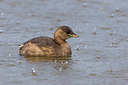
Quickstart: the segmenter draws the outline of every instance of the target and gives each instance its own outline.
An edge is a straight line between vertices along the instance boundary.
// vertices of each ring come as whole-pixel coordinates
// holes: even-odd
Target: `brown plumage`
[[[66,26],[62,26],[58,28],[54,34],[54,39],[49,37],[43,36],[34,38],[24,43],[20,49],[19,50],[19,54],[25,56],[48,56],[52,57],[57,56],[71,56],[71,49],[69,45],[66,41],[66,39],[70,38],[71,37],[78,37],[72,30],[70,27]]]

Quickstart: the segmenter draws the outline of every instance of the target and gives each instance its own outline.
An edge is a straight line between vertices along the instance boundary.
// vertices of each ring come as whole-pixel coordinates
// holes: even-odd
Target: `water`
[[[64,1],[56,0],[17,0],[0,0],[0,60],[0,85],[36,85],[34,84],[40,85],[44,84],[45,85],[101,85],[127,85],[128,83],[128,23],[128,11],[127,0],[122,1],[118,0],[62,0]],[[34,58],[33,57],[27,58],[18,56],[19,45],[32,38],[39,36],[46,36],[53,37],[53,33],[56,31],[57,27],[61,26],[66,25],[71,27],[80,37],[77,39],[73,38],[68,40],[68,41],[72,48],[73,53],[71,58],[44,58],[38,57]]]

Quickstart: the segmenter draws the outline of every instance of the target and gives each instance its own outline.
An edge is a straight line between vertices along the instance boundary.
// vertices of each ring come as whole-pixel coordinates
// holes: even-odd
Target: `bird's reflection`
[[[67,57],[32,57],[28,56],[30,57],[26,56],[24,57],[23,58],[27,61],[33,63],[31,64],[42,63],[40,64],[44,63],[53,64],[50,66],[54,66],[52,67],[58,70],[61,71],[64,69],[70,68],[69,67],[71,63],[71,56]]]
[[[34,62],[50,62],[63,61],[63,62],[66,61],[71,60],[71,56],[67,57],[36,57],[24,56],[24,57],[27,61]]]

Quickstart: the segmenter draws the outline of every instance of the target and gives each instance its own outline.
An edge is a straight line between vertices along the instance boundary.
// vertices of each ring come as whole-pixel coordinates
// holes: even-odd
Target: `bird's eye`
[[[69,32],[68,30],[67,34],[71,33]]]
[[[71,31],[69,30],[65,33],[70,34],[71,34]]]

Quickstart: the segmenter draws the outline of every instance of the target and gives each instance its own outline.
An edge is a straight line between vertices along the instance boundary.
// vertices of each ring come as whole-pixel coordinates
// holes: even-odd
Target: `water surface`
[[[127,12],[128,6],[128,1],[126,0],[120,1],[122,0],[62,0],[64,1],[56,0],[0,0],[0,60],[0,85],[43,85],[41,84],[48,85],[107,85],[127,85],[128,83],[128,23],[128,10]],[[73,54],[71,58],[42,58],[38,57],[34,58],[33,57],[27,58],[18,56],[19,45],[32,38],[39,36],[47,36],[52,37],[57,28],[62,25],[66,25],[71,27],[80,37],[77,39],[73,38],[68,40],[68,41],[72,48]],[[31,70],[34,69],[35,73]]]

